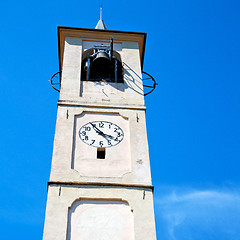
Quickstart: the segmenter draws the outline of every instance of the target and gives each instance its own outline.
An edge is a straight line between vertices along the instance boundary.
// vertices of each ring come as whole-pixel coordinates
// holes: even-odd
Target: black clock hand
[[[105,137],[113,139],[114,137],[110,135],[106,134],[104,134]]]
[[[100,130],[94,125],[90,122],[90,123],[98,134],[106,138],[110,138],[112,139],[115,138],[110,135],[104,133]]]
[[[98,134],[104,137],[108,137],[113,138],[113,137],[104,133],[100,130],[94,125],[90,122],[90,123]]]
[[[119,138],[118,137],[117,135],[116,137],[103,133],[102,131],[103,135],[101,136],[106,137],[112,139],[115,141],[119,141],[115,139]]]
[[[96,132],[101,135],[103,135],[105,134],[94,125],[90,122],[90,123]]]

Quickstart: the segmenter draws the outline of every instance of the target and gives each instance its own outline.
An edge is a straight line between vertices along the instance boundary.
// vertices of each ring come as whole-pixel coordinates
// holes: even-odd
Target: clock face
[[[124,137],[124,133],[122,129],[117,125],[111,122],[105,121],[94,121],[86,124],[82,126],[79,130],[79,136],[82,141],[87,144],[93,147],[100,148],[106,148],[114,146],[118,144],[122,141]]]

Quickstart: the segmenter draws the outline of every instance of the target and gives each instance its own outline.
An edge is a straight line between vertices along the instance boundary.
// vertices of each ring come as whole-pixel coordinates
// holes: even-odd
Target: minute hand
[[[97,133],[101,135],[103,135],[105,134],[94,125],[90,122],[90,123]]]
[[[107,137],[113,139],[113,137],[109,135],[104,133],[100,130],[94,125],[90,122],[90,123],[98,134],[104,137]]]

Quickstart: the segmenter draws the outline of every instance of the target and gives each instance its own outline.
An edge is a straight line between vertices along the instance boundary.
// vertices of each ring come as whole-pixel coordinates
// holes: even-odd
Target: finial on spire
[[[107,29],[107,28],[103,20],[102,19],[102,6],[101,4],[100,11],[100,19],[97,24],[95,28],[96,29],[108,30]]]
[[[102,5],[101,3],[100,12],[100,20],[102,20]]]

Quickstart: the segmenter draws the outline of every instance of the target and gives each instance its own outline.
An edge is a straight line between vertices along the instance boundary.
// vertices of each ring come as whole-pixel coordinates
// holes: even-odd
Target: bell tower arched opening
[[[121,57],[119,53],[113,50],[107,46],[97,46],[95,47],[87,50],[83,52],[82,58],[81,71],[81,80],[84,81],[102,81],[119,83],[123,83],[123,70]]]

